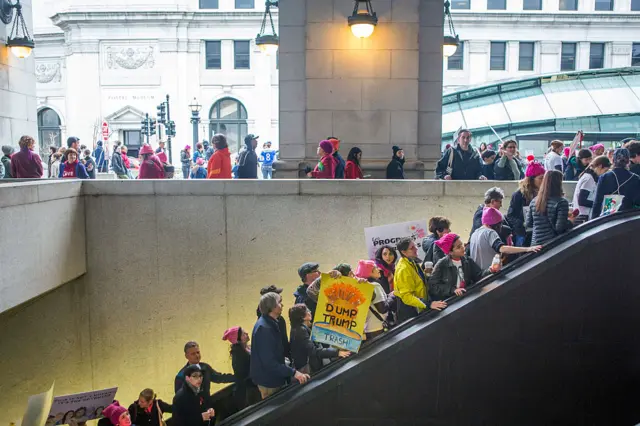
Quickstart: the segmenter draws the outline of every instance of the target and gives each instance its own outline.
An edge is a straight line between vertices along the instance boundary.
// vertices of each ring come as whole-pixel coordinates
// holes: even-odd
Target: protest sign
[[[410,238],[414,241],[418,248],[418,257],[424,260],[425,254],[422,248],[422,240],[428,235],[426,220],[417,220],[408,222],[392,224],[374,227],[365,228],[365,241],[369,258],[374,260],[376,251],[381,247],[385,245],[396,247],[397,242],[404,238]]]
[[[67,424],[72,426],[90,420],[102,417],[102,411],[113,402],[118,388],[111,388],[102,390],[55,397],[45,426],[63,425]]]
[[[42,426],[45,424],[47,417],[47,413],[49,413],[52,405],[54,385],[53,383],[49,390],[40,394],[29,396],[27,407],[20,426]]]
[[[312,331],[312,340],[321,343],[333,346],[353,352],[357,352],[363,339],[364,327],[370,304],[373,296],[374,286],[368,283],[358,283],[354,278],[344,277],[333,279],[327,274],[322,274],[321,283]]]

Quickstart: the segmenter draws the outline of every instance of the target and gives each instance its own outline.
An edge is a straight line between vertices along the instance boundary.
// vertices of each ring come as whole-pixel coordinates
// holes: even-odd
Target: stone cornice
[[[560,25],[564,24],[573,26],[586,25],[593,27],[608,27],[613,25],[628,24],[635,24],[640,26],[640,14],[636,13],[590,13],[568,12],[540,12],[536,13],[528,12],[479,12],[459,11],[452,12],[454,22],[456,26],[479,25],[517,24],[519,26],[537,26],[543,24],[553,24]]]

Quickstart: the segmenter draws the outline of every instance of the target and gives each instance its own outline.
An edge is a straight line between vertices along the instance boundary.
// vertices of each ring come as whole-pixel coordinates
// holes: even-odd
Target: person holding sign
[[[395,286],[394,292],[398,300],[398,322],[401,323],[415,317],[429,306],[431,309],[440,310],[446,308],[447,304],[442,301],[429,302],[425,274],[421,267],[417,265],[414,259],[417,258],[417,246],[410,238],[404,238],[397,245],[401,258],[397,264],[394,282]]]
[[[374,286],[374,290],[364,329],[365,333],[367,339],[372,339],[385,332],[384,331],[387,313],[389,312],[389,305],[387,301],[387,295],[380,283],[376,282],[381,278],[381,272],[377,267],[375,262],[370,260],[360,260],[355,274],[357,278],[365,279]]]

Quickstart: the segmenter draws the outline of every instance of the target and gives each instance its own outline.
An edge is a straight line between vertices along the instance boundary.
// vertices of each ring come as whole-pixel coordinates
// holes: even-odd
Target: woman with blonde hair
[[[147,388],[141,391],[137,400],[129,406],[128,411],[131,418],[131,422],[137,426],[161,426],[160,421],[163,417],[163,413],[167,412],[172,413],[172,405],[165,402],[158,398],[154,391],[149,388]]]
[[[515,246],[520,247],[527,247],[531,244],[532,230],[526,228],[525,224],[526,220],[526,213],[530,203],[537,195],[545,173],[544,167],[539,163],[531,159],[525,173],[525,178],[520,181],[518,190],[512,195],[507,215],[507,221],[512,227],[515,238]]]
[[[15,178],[31,179],[36,178],[41,178],[43,175],[43,166],[40,156],[34,151],[35,141],[32,137],[25,135],[20,138],[19,142],[20,150],[11,156],[11,175]]]
[[[564,145],[563,141],[555,140],[551,142],[549,151],[545,158],[544,166],[547,171],[557,170],[563,173],[564,169],[564,165],[562,156]]]

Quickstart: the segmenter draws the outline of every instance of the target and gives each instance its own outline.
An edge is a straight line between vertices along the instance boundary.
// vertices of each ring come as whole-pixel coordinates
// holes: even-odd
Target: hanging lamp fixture
[[[456,52],[460,42],[458,35],[456,34],[450,10],[450,1],[446,0],[444,3],[444,16],[445,22],[448,22],[448,29],[449,35],[445,35],[443,42],[443,56],[448,57],[452,56]]]
[[[279,47],[279,38],[276,32],[271,12],[271,7],[278,7],[279,5],[278,1],[267,0],[265,4],[265,12],[260,31],[256,38],[256,44],[260,49],[260,50],[268,55],[271,55],[276,53]],[[271,29],[271,34],[265,33],[267,21],[268,16]]]
[[[6,44],[14,55],[22,60],[30,56],[35,44],[28,31],[22,12],[22,6],[20,0],[16,0],[16,4],[11,4],[9,0],[0,0],[0,19],[4,24],[9,24],[13,17],[13,9],[15,9],[16,13],[12,28],[8,38]]]
[[[371,4],[371,0],[355,0],[355,3],[352,15],[348,17],[348,23],[354,36],[361,38],[367,38],[372,34],[378,22],[377,16]],[[360,7],[362,3],[364,7]]]

